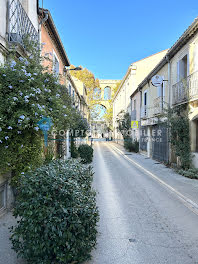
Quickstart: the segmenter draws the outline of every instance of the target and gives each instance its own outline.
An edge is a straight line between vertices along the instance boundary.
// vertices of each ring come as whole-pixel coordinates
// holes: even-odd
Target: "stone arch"
[[[93,107],[92,112],[92,119],[96,121],[103,121],[103,117],[104,115],[107,111],[107,107],[105,105],[98,103],[99,104],[95,104]]]
[[[110,86],[106,86],[104,89],[104,100],[110,100],[111,98],[111,87]]]

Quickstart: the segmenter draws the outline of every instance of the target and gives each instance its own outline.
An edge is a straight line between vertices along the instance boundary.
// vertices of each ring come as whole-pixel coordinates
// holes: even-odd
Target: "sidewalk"
[[[192,179],[187,178],[175,172],[173,169],[169,168],[162,164],[157,161],[147,157],[144,155],[137,153],[127,152],[124,148],[124,147],[116,143],[110,143],[114,146],[124,153],[123,154],[127,157],[140,165],[155,175],[161,180],[172,187],[185,196],[189,199],[191,199],[194,203],[198,204],[198,180]]]
[[[25,262],[23,260],[17,259],[17,256],[15,252],[10,248],[12,248],[12,244],[10,240],[9,239],[10,236],[9,227],[14,226],[16,223],[16,221],[11,212],[7,212],[9,213],[5,213],[0,219],[0,264],[25,264]]]

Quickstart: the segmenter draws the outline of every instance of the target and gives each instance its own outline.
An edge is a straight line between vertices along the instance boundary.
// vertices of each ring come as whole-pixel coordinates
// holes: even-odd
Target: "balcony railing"
[[[182,79],[181,81],[177,83],[172,86],[173,99],[173,103],[174,105],[177,104],[184,103],[190,100],[197,99],[198,99],[198,71],[196,72],[195,72],[186,78]]]
[[[160,97],[155,98],[153,102],[154,106],[154,113],[155,115],[160,114],[163,112],[164,108],[164,97],[160,96]]]
[[[22,5],[19,0],[10,0],[9,3],[9,22],[8,37],[8,41],[11,43],[16,43],[20,44],[24,47],[24,39],[27,37],[32,41],[38,42],[38,33],[24,9]]]
[[[136,110],[133,110],[131,113],[131,119],[132,121],[136,121]]]

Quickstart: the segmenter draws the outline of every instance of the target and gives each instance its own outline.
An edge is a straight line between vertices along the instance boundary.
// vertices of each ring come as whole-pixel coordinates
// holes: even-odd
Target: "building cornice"
[[[45,9],[39,8],[39,16],[41,20],[42,18],[43,12],[48,13],[48,18],[44,23],[45,26],[51,31],[56,42],[58,48],[61,54],[64,61],[65,66],[70,66],[70,62],[68,58],[67,54],[64,47],[59,34],[55,25],[53,19],[49,10]]]
[[[123,85],[130,73],[132,69],[132,65],[134,64],[131,64],[127,71],[127,72],[124,77],[123,80],[122,80],[120,85],[114,96],[112,100],[112,102],[114,102],[121,89]]]

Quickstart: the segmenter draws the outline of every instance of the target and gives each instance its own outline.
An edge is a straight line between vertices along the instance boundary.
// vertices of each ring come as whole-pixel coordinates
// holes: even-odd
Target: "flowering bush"
[[[19,193],[14,211],[15,217],[19,217],[18,225],[12,229],[12,241],[14,250],[29,263],[39,264],[66,263],[81,263],[90,258],[90,253],[96,242],[97,231],[96,227],[99,217],[95,198],[96,194],[91,187],[93,176],[92,168],[82,165],[79,161],[71,160],[66,162],[58,160],[40,168],[35,171],[22,175],[18,189]]]
[[[79,113],[71,105],[71,99],[67,91],[66,87],[59,84],[59,78],[42,66],[43,59],[40,55],[40,51],[36,46],[27,45],[28,52],[29,56],[26,58],[18,57],[14,54],[10,57],[8,61],[4,66],[0,66],[0,157],[1,161],[0,168],[0,172],[12,171],[16,176],[27,171],[31,168],[38,167],[43,161],[43,136],[37,124],[43,117],[50,117],[54,125],[57,129],[62,129],[66,130],[73,127],[80,118]]]

